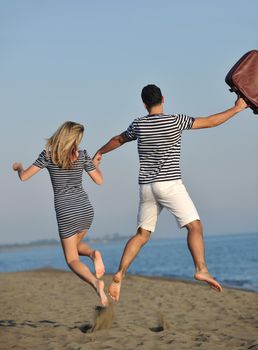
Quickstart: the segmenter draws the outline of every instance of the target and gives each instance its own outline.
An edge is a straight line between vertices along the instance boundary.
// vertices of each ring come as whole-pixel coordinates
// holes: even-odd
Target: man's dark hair
[[[162,94],[160,88],[153,84],[152,84],[145,86],[142,90],[141,97],[143,101],[147,108],[150,108],[154,106],[162,103]]]

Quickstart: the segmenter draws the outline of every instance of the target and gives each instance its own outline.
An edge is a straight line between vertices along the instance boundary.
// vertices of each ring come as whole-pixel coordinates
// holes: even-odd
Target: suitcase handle
[[[229,90],[230,92],[234,92],[238,95],[236,96],[243,98],[245,102],[246,102],[248,107],[252,109],[254,114],[258,114],[258,108],[252,104],[248,100],[240,91],[233,87],[232,86]]]

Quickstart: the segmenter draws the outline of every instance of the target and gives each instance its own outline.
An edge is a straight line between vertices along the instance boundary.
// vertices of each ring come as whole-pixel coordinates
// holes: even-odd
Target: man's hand
[[[240,97],[236,100],[235,105],[239,111],[239,112],[247,108],[248,106],[244,99]]]

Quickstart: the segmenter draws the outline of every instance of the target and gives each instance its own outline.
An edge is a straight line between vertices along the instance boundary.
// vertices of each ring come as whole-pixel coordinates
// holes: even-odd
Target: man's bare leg
[[[128,268],[138,254],[143,245],[147,243],[150,237],[151,232],[141,228],[138,228],[137,232],[127,243],[124,250],[117,273],[113,276],[113,280],[109,288],[109,293],[112,299],[118,301],[120,296],[120,292],[122,280]]]
[[[203,281],[207,283],[214,289],[219,292],[221,292],[222,288],[220,284],[209,274],[205,261],[204,252],[204,245],[202,229],[202,223],[198,220],[196,220],[186,225],[188,232],[187,243],[188,241],[188,247],[192,255],[194,261],[196,272],[194,276],[195,280]]]

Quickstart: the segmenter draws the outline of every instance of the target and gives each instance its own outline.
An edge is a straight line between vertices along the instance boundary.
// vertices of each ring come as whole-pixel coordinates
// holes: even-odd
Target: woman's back
[[[73,162],[73,166],[69,169],[64,169],[53,163],[51,156],[45,149],[40,154],[38,158],[33,164],[41,168],[47,168],[49,172],[53,188],[55,195],[69,193],[73,193],[82,189],[82,177],[83,169],[87,172],[91,171],[95,169],[95,167],[91,159],[88,155],[86,150],[78,150],[78,158]]]

